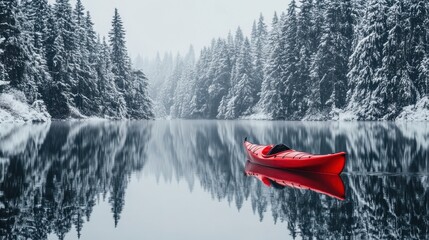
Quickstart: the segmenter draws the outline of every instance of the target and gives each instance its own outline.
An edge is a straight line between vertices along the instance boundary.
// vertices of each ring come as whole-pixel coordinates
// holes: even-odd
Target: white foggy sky
[[[212,38],[225,37],[230,29],[233,33],[237,26],[241,26],[247,36],[250,32],[253,20],[258,18],[260,13],[264,15],[266,24],[270,25],[274,11],[281,12],[287,8],[289,0],[82,0],[86,10],[91,12],[95,25],[96,31],[103,36],[107,36],[110,26],[115,7],[117,7],[123,20],[127,35],[127,46],[132,59],[140,53],[144,57],[153,58],[158,51],[162,54],[166,51],[185,53],[192,43],[197,53],[204,46],[209,45]],[[76,0],[72,0],[73,8]],[[56,0],[48,0],[52,3]]]

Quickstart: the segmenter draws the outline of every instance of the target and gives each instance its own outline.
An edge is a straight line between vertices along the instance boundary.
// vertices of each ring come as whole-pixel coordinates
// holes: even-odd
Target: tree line
[[[210,46],[203,48],[197,62],[193,57],[193,50],[185,57],[178,56],[173,60],[171,54],[166,54],[164,58],[158,56],[152,61],[146,61],[145,66],[152,81],[157,114],[177,118],[206,118],[231,119],[252,117],[293,120],[315,120],[338,119],[341,113],[349,113],[355,119],[364,120],[395,119],[401,112],[405,106],[413,105],[421,101],[428,101],[429,85],[429,14],[429,2],[421,0],[369,0],[300,0],[299,4],[292,0],[287,10],[279,15],[274,15],[270,28],[265,24],[263,15],[254,22],[250,38],[245,36],[239,27],[234,35],[230,33],[226,38],[214,39]]]
[[[89,12],[85,10],[81,0],[77,0],[76,7],[72,7],[69,0],[56,0],[54,4],[49,4],[47,0],[0,0],[0,79],[10,87],[24,92],[29,104],[42,100],[46,105],[48,112],[55,118],[77,118],[89,116],[117,119],[142,119],[153,118],[152,103],[148,95],[148,81],[145,75],[141,70],[133,69],[127,52],[124,25],[116,8],[112,22],[112,27],[107,40],[99,36],[94,30],[94,25]]]

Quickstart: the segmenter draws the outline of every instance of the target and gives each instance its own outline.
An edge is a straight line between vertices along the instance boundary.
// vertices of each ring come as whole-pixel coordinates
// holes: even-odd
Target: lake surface
[[[110,239],[307,239],[311,238],[328,239],[429,239],[429,123],[409,123],[369,122],[365,123],[238,121],[159,121],[119,122],[99,121],[95,122],[58,122],[24,125],[0,124],[0,239]],[[316,153],[348,152],[346,167],[341,177],[345,190],[345,201],[318,192],[290,187],[282,188],[268,187],[256,178],[245,174],[246,156],[241,143],[246,136],[254,143],[284,143],[298,150]]]

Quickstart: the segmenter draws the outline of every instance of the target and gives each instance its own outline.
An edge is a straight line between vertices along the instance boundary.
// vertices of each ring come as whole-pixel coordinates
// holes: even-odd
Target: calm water
[[[359,239],[429,239],[429,123],[320,123],[245,121],[146,121],[140,122],[58,122],[34,125],[0,125],[0,239],[104,239],[298,239],[305,238],[336,239],[353,237]],[[241,143],[245,136],[257,143],[284,143],[298,150],[319,153],[346,151],[348,155],[347,167],[341,177],[345,187],[346,199],[342,201],[313,191],[291,188],[269,188],[257,179],[244,174],[246,159]]]

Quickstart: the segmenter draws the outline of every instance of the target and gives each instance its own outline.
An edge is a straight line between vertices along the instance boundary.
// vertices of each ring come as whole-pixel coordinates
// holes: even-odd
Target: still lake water
[[[239,121],[159,121],[119,122],[99,121],[95,122],[58,122],[24,125],[0,124],[0,239],[110,239],[306,239],[310,238],[327,239],[429,239],[429,123],[408,123],[368,122],[364,123]],[[287,187],[283,189],[269,188],[254,177],[243,174],[247,158],[241,143],[245,136],[255,143],[284,143],[298,150],[316,153],[347,152],[348,156],[345,172],[341,176],[345,189],[345,201],[312,191]]]

